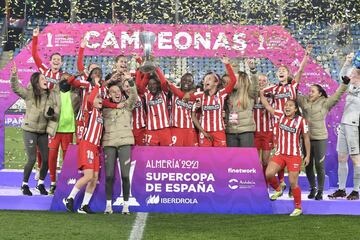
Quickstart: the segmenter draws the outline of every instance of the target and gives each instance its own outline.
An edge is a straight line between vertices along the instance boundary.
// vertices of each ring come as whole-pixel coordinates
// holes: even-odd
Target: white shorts
[[[337,147],[337,152],[340,153],[346,154],[355,155],[360,153],[359,146],[359,127],[345,124],[341,124],[339,129]]]

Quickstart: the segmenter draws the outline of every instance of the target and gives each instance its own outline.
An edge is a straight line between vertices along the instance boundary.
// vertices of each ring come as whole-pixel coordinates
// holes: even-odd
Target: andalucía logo
[[[228,187],[233,190],[238,188],[238,180],[236,179],[230,179],[229,182]]]
[[[242,189],[254,188],[256,184],[257,183],[253,180],[242,180],[234,179],[235,178],[228,180],[228,186],[231,190]]]

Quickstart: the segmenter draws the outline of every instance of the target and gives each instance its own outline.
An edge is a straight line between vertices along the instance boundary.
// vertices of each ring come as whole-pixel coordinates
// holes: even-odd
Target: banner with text
[[[21,127],[24,118],[24,114],[6,114],[5,117],[5,127]]]
[[[304,54],[304,48],[283,26],[258,26],[222,25],[196,25],[186,24],[182,25],[164,24],[80,24],[54,23],[45,27],[39,36],[38,53],[47,66],[51,54],[58,52],[64,55],[77,56],[83,36],[89,40],[84,52],[88,56],[115,56],[122,54],[129,56],[135,53],[142,54],[142,47],[139,40],[141,31],[152,31],[156,36],[153,52],[155,57],[205,57],[216,58],[225,55],[231,58],[267,58],[277,67],[285,64],[293,74],[297,71]],[[322,85],[329,95],[334,93],[339,84],[311,57],[306,65],[299,89],[304,93],[309,93],[309,86],[315,83]],[[4,139],[4,113],[18,98],[10,89],[10,75],[11,61],[0,73],[0,99],[2,103],[0,107],[0,139]],[[14,59],[17,66],[20,80],[24,86],[28,84],[31,74],[37,70],[31,55],[31,41]],[[341,100],[332,110],[328,116],[326,123],[328,127],[329,137],[328,143],[332,145],[336,143],[337,132],[343,109],[344,104]],[[325,163],[326,174],[330,177],[330,186],[337,186],[337,154],[335,148],[328,148]],[[0,169],[3,168],[4,146],[0,144]],[[101,64],[100,58],[95,58],[95,63]],[[166,64],[160,67],[165,69],[170,67]],[[352,168],[350,168],[349,176],[352,176]],[[352,177],[348,178],[348,183],[352,182]]]
[[[200,148],[178,147],[134,147],[132,151],[132,161],[130,173],[131,190],[130,195],[130,210],[137,212],[206,213],[255,214],[268,214],[272,212],[267,190],[256,148]],[[65,210],[62,201],[70,192],[76,180],[81,176],[76,169],[76,146],[70,146],[59,180],[59,184],[50,210],[59,211]],[[104,170],[102,166],[96,191],[90,205],[96,211],[105,211],[105,185]],[[117,171],[114,187],[113,202],[115,211],[120,211],[123,204],[121,192],[121,181]],[[82,192],[75,201],[78,208],[82,200]]]

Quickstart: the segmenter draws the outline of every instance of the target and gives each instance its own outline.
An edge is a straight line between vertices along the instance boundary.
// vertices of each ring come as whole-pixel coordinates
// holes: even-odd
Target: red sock
[[[301,209],[301,191],[300,187],[295,187],[297,188],[293,188],[292,191],[294,199],[295,208],[297,208]]]
[[[270,179],[268,179],[268,182],[272,188],[273,188],[277,191],[280,191],[281,189],[277,178],[275,176]]]
[[[50,175],[50,178],[51,182],[56,182],[56,172],[57,162],[58,150],[56,149],[49,149],[48,163]]]
[[[278,178],[280,182],[284,182],[284,176],[285,172],[283,168],[282,171],[281,169],[278,173]]]

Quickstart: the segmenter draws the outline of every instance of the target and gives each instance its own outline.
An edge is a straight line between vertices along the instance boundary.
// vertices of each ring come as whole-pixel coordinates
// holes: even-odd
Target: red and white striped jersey
[[[225,129],[223,117],[223,111],[225,100],[228,94],[228,93],[224,87],[215,94],[211,96],[207,95],[203,92],[199,92],[193,93],[197,98],[201,100],[201,113],[200,122],[201,126],[206,132],[215,131],[222,131]]]
[[[49,80],[47,79],[49,81],[53,80],[53,81],[57,80],[55,81],[59,81],[61,80],[62,72],[59,72],[61,71],[55,73],[50,69],[43,63],[41,63],[41,64],[38,68],[41,74],[43,74],[46,78],[50,78]],[[48,84],[50,83],[52,82],[48,82]]]
[[[162,129],[168,127],[169,127],[169,117],[167,100],[167,96],[165,92],[163,91],[157,96],[156,97],[147,90],[146,90],[144,94],[146,106],[147,108],[147,117],[146,124],[147,130],[155,130]]]
[[[200,100],[201,102],[201,113],[200,122],[201,126],[206,132],[215,131],[224,131],[225,127],[223,117],[223,111],[225,100],[228,94],[232,92],[236,83],[236,77],[230,64],[226,64],[226,68],[228,72],[230,77],[230,81],[228,85],[224,88],[218,91],[214,95],[210,96],[201,91],[190,94],[190,98],[193,102]],[[170,89],[174,94],[182,99],[185,95],[180,89],[176,88],[173,84],[169,84]]]
[[[135,104],[134,108],[132,112],[132,129],[140,129],[145,127],[146,126],[145,119],[146,116],[144,107],[143,102],[140,96],[138,96],[138,98]]]
[[[265,88],[264,91],[266,93],[271,92],[274,97],[274,109],[279,110],[284,110],[284,106],[288,99],[296,100],[297,94],[298,83],[294,80],[290,83],[292,84],[280,85],[276,85]]]
[[[80,108],[76,117],[76,120],[81,120],[84,116],[84,112],[86,111],[87,105],[86,106],[87,99],[87,95],[90,94],[90,93],[94,87],[91,84],[91,83],[85,80],[84,79],[82,75],[80,79],[76,79],[73,77],[68,80],[68,83],[74,87],[76,88],[80,88],[81,92],[80,91],[81,99],[81,104]],[[102,86],[103,87],[99,88],[99,93],[102,98],[105,99],[108,97],[108,92],[106,87]]]
[[[100,88],[99,86],[95,86],[90,93],[86,103],[88,111],[84,112],[85,118],[85,127],[83,136],[82,140],[85,141],[89,142],[95,145],[99,146],[101,140],[103,128],[103,117],[101,111],[98,109],[93,107],[94,101],[96,97],[99,93]]]
[[[253,114],[256,125],[256,132],[272,132],[273,130],[274,120],[273,122],[273,117],[270,112],[267,111],[262,104],[260,100],[260,98],[258,98],[254,106],[253,110]],[[268,102],[272,105],[272,99],[270,98],[268,98]]]
[[[41,74],[43,74],[48,82],[47,84],[49,89],[52,89],[56,83],[60,81],[61,79],[62,73],[63,72],[59,71],[55,73],[44,64],[39,56],[37,51],[38,41],[38,37],[33,37],[32,44],[32,56],[35,63]]]
[[[94,107],[89,113],[88,111],[88,120],[85,126],[83,140],[91,143],[95,145],[100,146],[100,141],[102,136],[103,126],[103,119],[101,111],[100,111]]]
[[[277,155],[281,154],[284,155],[297,156],[301,156],[300,141],[300,135],[308,132],[308,126],[307,122],[304,118],[300,116],[296,116],[292,119],[285,116],[282,111],[276,110],[274,114],[274,118],[278,118],[278,122],[275,125],[274,130],[276,138],[276,150],[275,154]]]
[[[193,129],[194,127],[191,116],[193,108],[194,102],[192,101],[188,101],[186,102],[181,99],[177,96],[173,94],[172,97],[172,102],[171,113],[172,111],[171,125],[172,127],[183,128],[188,128]]]

